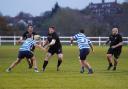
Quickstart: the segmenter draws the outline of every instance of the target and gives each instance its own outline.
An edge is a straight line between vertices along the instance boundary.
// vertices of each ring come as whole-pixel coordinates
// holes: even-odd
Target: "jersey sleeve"
[[[93,43],[88,39],[88,43],[91,44]]]
[[[25,39],[27,38],[26,34],[28,33],[26,31],[25,34],[24,32],[22,36],[24,40]]]
[[[123,40],[121,35],[118,36],[119,42],[120,42],[124,41]]]
[[[72,39],[77,40],[77,34],[72,37],[74,38]]]
[[[36,41],[33,41],[33,45],[35,46],[36,45]]]
[[[35,32],[31,33],[34,35],[39,35]]]
[[[57,34],[53,33],[55,34],[52,34],[52,39],[58,40],[56,39],[58,38]]]

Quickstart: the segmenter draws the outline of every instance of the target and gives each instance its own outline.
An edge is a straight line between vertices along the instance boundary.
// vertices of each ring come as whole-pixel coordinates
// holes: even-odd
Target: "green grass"
[[[57,60],[56,55],[52,58],[51,59],[49,63],[45,72],[34,73],[33,69],[28,69],[28,66],[25,60],[24,60],[17,66],[11,71],[13,72],[7,73],[5,72],[6,68],[16,59],[18,50],[19,47],[17,45],[16,47],[12,46],[0,46],[0,89],[128,89],[128,48],[126,47],[123,48],[122,55],[120,56],[119,63],[117,70],[118,71],[111,71],[113,70],[108,71],[106,70],[107,66],[106,54],[107,48],[108,47],[100,47],[96,46],[95,49],[95,54],[91,54],[88,56],[88,60],[89,62],[92,66],[94,70],[94,74],[92,75],[88,75],[87,73],[87,69],[86,72],[84,74],[80,74],[79,71],[80,67],[78,59],[78,50],[76,46],[71,46],[73,47],[67,46],[65,46],[63,47],[64,59],[63,63],[61,67],[61,71],[57,72],[56,69]],[[42,66],[45,54],[45,53],[39,50],[36,50],[36,56],[38,60],[38,65],[40,72]]]

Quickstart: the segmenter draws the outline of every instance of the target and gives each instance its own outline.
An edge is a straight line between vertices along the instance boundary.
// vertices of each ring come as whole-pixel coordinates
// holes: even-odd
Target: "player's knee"
[[[110,54],[105,55],[108,57],[106,58],[109,58],[113,56]]]
[[[22,60],[18,59],[14,62],[16,63],[20,63],[20,61]]]
[[[63,54],[58,54],[58,60],[62,60],[63,58]]]

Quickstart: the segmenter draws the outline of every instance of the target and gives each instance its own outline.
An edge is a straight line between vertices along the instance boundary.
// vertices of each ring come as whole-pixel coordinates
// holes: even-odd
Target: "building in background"
[[[99,16],[110,15],[116,14],[120,14],[121,13],[121,9],[119,4],[118,4],[117,0],[116,0],[113,2],[105,2],[105,0],[101,0],[103,1],[100,3],[90,3],[88,7],[87,8],[91,13],[91,14]]]

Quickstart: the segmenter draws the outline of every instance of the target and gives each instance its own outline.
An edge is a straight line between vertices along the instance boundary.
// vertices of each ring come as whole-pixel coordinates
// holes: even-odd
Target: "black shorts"
[[[80,54],[79,57],[80,55],[80,60],[86,60],[86,58],[90,51],[89,48],[83,48],[85,49],[80,49]]]
[[[60,48],[49,48],[48,51],[50,53],[53,55],[56,53],[57,54],[61,54],[62,52],[62,47],[58,47]]]
[[[114,55],[115,58],[118,59],[121,53],[121,49],[117,49],[109,48],[107,54],[110,54]]]
[[[33,53],[29,51],[19,51],[18,56],[19,59],[28,58],[26,59],[31,59],[33,57]]]

